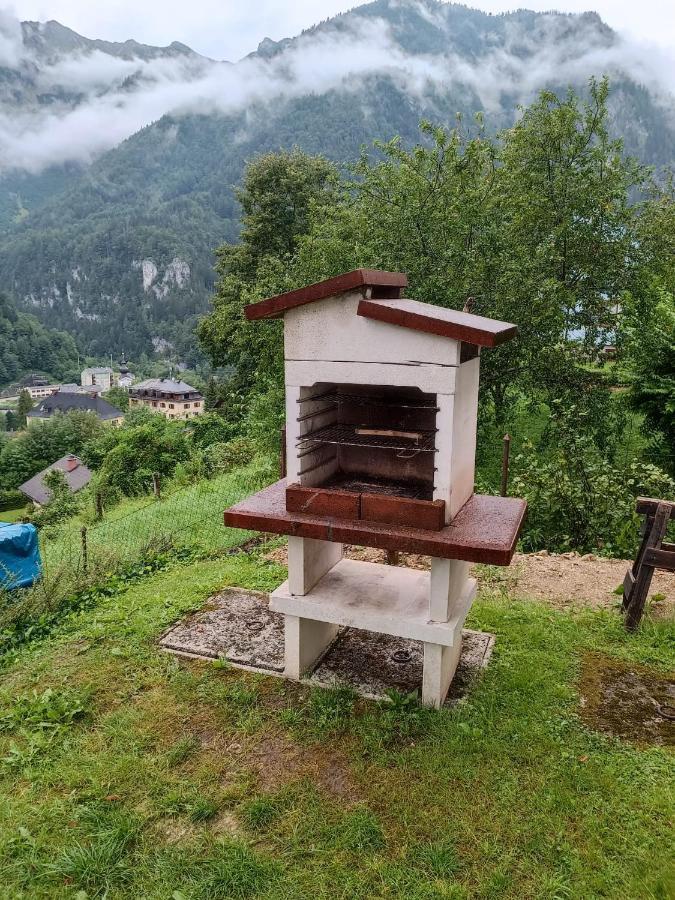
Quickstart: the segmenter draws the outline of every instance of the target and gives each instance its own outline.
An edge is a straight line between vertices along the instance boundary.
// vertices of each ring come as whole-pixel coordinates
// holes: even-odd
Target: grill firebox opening
[[[366,492],[431,501],[433,493],[437,404],[435,395],[412,388],[319,383],[302,389],[298,404],[299,439],[295,449],[298,459],[298,481],[301,485],[361,493]]]

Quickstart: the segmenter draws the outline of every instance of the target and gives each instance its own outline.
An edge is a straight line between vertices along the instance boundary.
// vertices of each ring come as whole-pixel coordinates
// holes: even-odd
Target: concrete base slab
[[[415,693],[421,697],[423,680],[422,674],[424,642],[351,629],[345,629],[311,675],[303,681],[311,685],[325,687],[348,685],[366,698],[377,700],[384,699],[388,690],[394,690],[406,694]],[[487,666],[495,641],[493,634],[464,629],[459,663],[444,705],[451,705],[468,694],[473,679],[479,671]]]
[[[284,615],[270,611],[268,594],[232,588],[213,597],[206,608],[171,627],[160,638],[160,647],[169,652],[196,659],[226,659],[236,668],[280,676],[284,669]],[[345,627],[311,674],[301,680],[311,686],[349,685],[367,699],[384,699],[388,690],[422,695],[423,642]],[[474,676],[487,665],[494,643],[494,635],[463,629],[461,657],[444,705],[450,705],[467,694]]]
[[[159,644],[163,649],[185,656],[210,659],[226,659],[233,665],[253,670],[274,673],[282,673],[284,669],[284,616],[269,610],[268,594],[233,588],[223,591],[212,598],[205,609],[174,625],[161,636]]]
[[[300,597],[292,594],[287,580],[270,595],[270,606],[273,611],[307,619],[425,641],[451,647],[476,594],[476,579],[466,579],[460,589],[449,620],[429,621],[430,574],[423,571],[343,558],[327,572],[315,585],[311,593]]]

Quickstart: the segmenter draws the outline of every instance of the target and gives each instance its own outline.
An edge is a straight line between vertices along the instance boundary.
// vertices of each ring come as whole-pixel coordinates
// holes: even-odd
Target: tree
[[[33,402],[27,389],[22,389],[19,394],[17,408],[17,418],[20,428],[25,428],[27,424],[27,414],[33,407]]]
[[[652,448],[657,459],[675,474],[675,296],[660,283],[654,282],[652,290],[652,303],[645,309],[642,304],[626,309],[626,320],[624,324],[624,353],[630,376],[630,397],[633,406],[644,414],[646,422],[651,430]]]
[[[610,140],[607,134],[607,83],[591,83],[588,104],[571,92],[562,100],[547,91],[496,141],[485,136],[480,118],[474,136],[466,135],[461,125],[451,132],[424,124],[421,144],[408,151],[397,140],[378,147],[384,159],[362,158],[338,203],[312,219],[308,234],[301,238],[295,280],[314,281],[361,265],[406,271],[413,297],[459,310],[470,301],[474,312],[519,324],[518,339],[485,355],[482,364],[482,397],[491,401],[497,421],[504,423],[510,399],[535,391],[554,397],[564,390],[577,394],[588,387],[570,353],[581,339],[591,347],[614,325],[611,308],[632,283],[637,262],[636,225],[639,209],[629,202],[630,191],[645,184],[646,170],[622,156],[620,143]]]
[[[169,421],[162,416],[157,415],[141,425],[124,426],[105,436],[105,452],[102,456],[99,474],[101,487],[111,488],[129,496],[147,492],[151,489],[153,472],[162,475],[171,475],[179,462],[189,459],[189,448],[183,424]],[[91,448],[96,445],[90,445],[86,458],[91,459]]]
[[[8,441],[0,450],[0,484],[6,488],[16,487],[67,453],[80,454],[84,446],[96,436],[108,430],[113,430],[94,415],[88,412],[71,412],[64,415],[55,416],[36,427],[31,428]]]
[[[116,408],[123,411],[127,411],[129,407],[129,395],[126,389],[118,386],[114,386],[106,392],[105,399]]]
[[[263,329],[250,327],[243,315],[243,308],[247,303],[294,287],[292,264],[299,240],[309,227],[310,219],[333,200],[337,176],[334,166],[322,157],[310,157],[296,149],[290,152],[270,153],[259,156],[248,164],[241,189],[237,193],[242,212],[242,230],[239,244],[224,244],[217,252],[218,283],[213,301],[213,312],[201,320],[198,329],[199,338],[214,364],[235,366],[236,391],[248,392],[258,370],[279,369],[279,328]]]

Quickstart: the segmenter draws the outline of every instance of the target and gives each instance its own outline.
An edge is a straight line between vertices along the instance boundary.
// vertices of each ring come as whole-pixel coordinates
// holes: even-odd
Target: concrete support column
[[[321,578],[341,560],[343,555],[343,545],[339,543],[289,536],[288,541],[288,577],[290,594],[302,596],[308,594]]]
[[[443,705],[450,685],[455,674],[461,653],[461,626],[459,626],[456,643],[449,647],[424,642],[423,671],[422,700],[423,705],[439,708]]]
[[[284,676],[290,679],[298,680],[307,672],[311,671],[320,658],[328,648],[339,632],[339,626],[286,614],[285,619],[285,665]]]
[[[431,566],[429,606],[429,620],[437,622],[447,622],[452,618],[466,585],[470,563],[460,560],[432,558]]]
[[[458,619],[452,647],[424,642],[422,701],[424,705],[440,708],[444,701],[453,678],[461,655],[463,615],[459,615],[461,599],[467,585],[469,565],[466,561],[432,558],[429,597],[429,620],[437,622],[448,622],[458,614]]]

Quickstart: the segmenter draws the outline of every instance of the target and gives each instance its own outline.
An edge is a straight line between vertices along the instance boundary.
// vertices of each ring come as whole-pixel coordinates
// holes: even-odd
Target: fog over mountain
[[[165,48],[90,40],[56,23],[20,23],[6,14],[0,15],[0,219],[8,230],[0,251],[0,273],[19,301],[50,323],[73,330],[88,349],[109,353],[131,328],[135,349],[185,347],[194,316],[204,309],[212,282],[212,248],[223,240],[236,238],[238,213],[232,194],[247,158],[263,150],[296,145],[344,162],[355,157],[362,143],[399,134],[406,140],[415,140],[421,117],[452,125],[456,115],[483,111],[491,131],[512,124],[519,104],[529,102],[541,88],[583,90],[590,76],[610,75],[613,87],[610,104],[613,131],[625,137],[627,149],[656,166],[672,162],[675,131],[675,67],[664,51],[648,50],[617,35],[595,14],[572,15],[519,11],[499,16],[433,0],[376,0],[281,42],[263,41],[256,52],[235,63],[213,61],[176,42]]]
[[[440,88],[469,88],[486,112],[499,112],[504,102],[526,102],[543,84],[585,81],[589,73],[625,76],[646,87],[668,107],[673,102],[669,94],[675,87],[675,58],[656,48],[646,48],[618,36],[595,15],[574,16],[539,14],[528,24],[518,16],[480,16],[493,20],[481,47],[469,48],[456,26],[457,7],[433,2],[388,0],[382,15],[366,15],[367,7],[342,16],[280,44],[265,40],[258,52],[233,65],[205,59],[178,42],[162,49],[132,42],[114,43],[86,39],[57,23],[20,23],[5,12],[0,14],[0,171],[16,169],[37,173],[56,163],[87,163],[165,113],[208,112],[231,113],[249,106],[331,89],[358,90],[363,78],[377,73],[391,78],[415,101]],[[414,12],[434,39],[425,46],[416,46],[390,17],[397,7]]]

